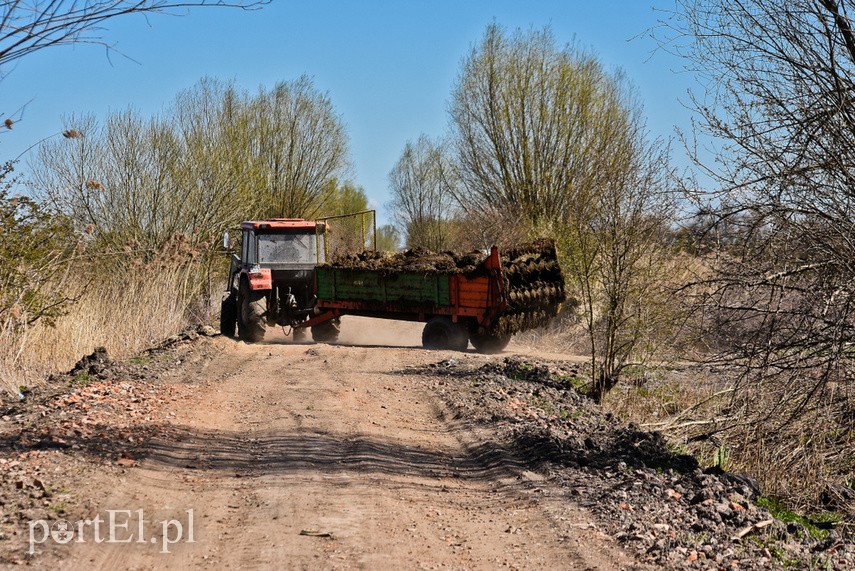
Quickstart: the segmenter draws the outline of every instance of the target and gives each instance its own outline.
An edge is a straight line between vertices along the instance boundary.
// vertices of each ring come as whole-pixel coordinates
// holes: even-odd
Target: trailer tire
[[[499,353],[505,349],[509,343],[512,335],[502,335],[480,334],[475,333],[471,335],[471,339],[472,344],[479,353],[490,354]]]
[[[251,343],[259,342],[263,340],[265,333],[266,293],[264,290],[250,290],[247,285],[242,288],[240,318],[238,321],[238,331],[240,339],[246,342]]]
[[[227,296],[221,302],[220,325],[220,333],[224,336],[232,338],[235,337],[236,332],[238,312],[237,305],[237,293],[232,289]]]
[[[430,319],[426,324],[423,330],[422,337],[422,344],[426,349],[466,351],[469,340],[466,329],[461,325],[452,321],[451,318],[444,316],[437,316]]]
[[[312,338],[315,342],[324,343],[333,343],[337,341],[340,333],[340,318],[335,318],[325,322],[311,327]]]

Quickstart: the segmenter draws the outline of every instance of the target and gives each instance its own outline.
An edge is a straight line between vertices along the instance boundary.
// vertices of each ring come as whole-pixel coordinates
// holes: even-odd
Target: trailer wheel
[[[266,292],[262,290],[249,290],[248,286],[242,286],[240,318],[238,321],[238,331],[240,339],[250,343],[259,342],[263,340],[265,333]]]
[[[221,301],[220,326],[220,331],[222,335],[232,338],[235,336],[237,323],[237,293],[232,289],[229,294]]]
[[[333,343],[337,341],[340,333],[340,318],[335,318],[323,323],[311,327],[312,338],[315,342],[324,343]]]
[[[428,349],[465,351],[468,346],[468,335],[466,329],[461,325],[453,322],[450,317],[442,316],[437,316],[430,319],[426,324],[423,330],[422,337],[422,343],[424,347]]]
[[[498,353],[505,349],[509,343],[512,335],[501,335],[481,334],[473,333],[470,339],[472,344],[479,353],[491,354]]]

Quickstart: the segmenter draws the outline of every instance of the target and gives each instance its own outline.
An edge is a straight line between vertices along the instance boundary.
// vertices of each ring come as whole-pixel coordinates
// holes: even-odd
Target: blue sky
[[[422,133],[436,138],[447,132],[447,104],[463,58],[482,36],[487,25],[495,22],[509,30],[550,26],[559,44],[574,43],[594,51],[609,69],[621,68],[637,88],[652,134],[670,138],[676,126],[688,129],[690,114],[684,107],[693,77],[680,71],[682,62],[656,48],[647,31],[673,7],[673,0],[575,1],[509,1],[319,0],[297,2],[274,0],[271,5],[254,12],[214,8],[194,9],[182,17],[136,15],[111,21],[102,35],[119,50],[109,56],[103,46],[85,45],[50,48],[21,59],[0,84],[0,108],[6,116],[25,104],[22,118],[11,131],[0,136],[0,160],[10,160],[41,139],[61,131],[63,117],[91,113],[102,119],[108,111],[132,107],[145,114],[158,114],[168,107],[176,94],[206,76],[232,81],[250,91],[307,74],[321,91],[327,92],[348,129],[353,167],[349,178],[365,188],[382,221],[388,220],[383,208],[388,199],[388,175],[407,140],[414,140]],[[677,144],[677,163],[686,163]],[[27,171],[25,159],[18,170]]]

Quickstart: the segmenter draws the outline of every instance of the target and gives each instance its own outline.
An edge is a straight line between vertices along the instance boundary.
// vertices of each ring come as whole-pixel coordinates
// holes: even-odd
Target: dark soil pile
[[[855,544],[842,526],[808,529],[802,524],[781,522],[757,504],[760,492],[751,478],[714,469],[702,469],[694,458],[674,451],[659,433],[646,431],[605,412],[575,389],[584,382],[576,365],[560,363],[534,363],[510,357],[491,363],[456,359],[405,372],[426,374],[435,380],[435,387],[458,419],[493,441],[486,444],[514,452],[526,466],[541,473],[564,490],[567,500],[582,505],[599,517],[599,526],[645,561],[666,569],[755,569],[784,568],[855,569]]]
[[[449,251],[440,253],[436,253],[424,248],[418,247],[399,252],[367,251],[361,253],[344,255],[332,261],[328,266],[336,268],[379,271],[386,275],[401,273],[436,274],[468,274],[476,272],[480,263],[486,256],[481,252],[476,251],[464,254]]]

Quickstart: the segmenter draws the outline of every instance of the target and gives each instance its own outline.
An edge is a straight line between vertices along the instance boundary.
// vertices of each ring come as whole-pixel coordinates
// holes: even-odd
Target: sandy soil
[[[83,542],[40,545],[41,554],[31,562],[39,567],[115,569],[196,568],[291,569],[628,569],[638,567],[616,544],[590,524],[591,516],[511,457],[480,454],[475,435],[456,423],[423,375],[400,374],[403,369],[461,355],[419,349],[421,325],[350,318],[344,321],[341,345],[295,344],[274,332],[264,344],[250,345],[219,337],[209,342],[210,356],[167,381],[192,390],[192,397],[171,405],[171,421],[147,447],[145,459],[117,475],[109,472],[89,483],[101,499],[96,510],[106,521],[111,511],[119,524],[116,540],[129,539],[130,543],[94,542],[92,527],[84,528]],[[164,543],[163,530],[174,544]]]

